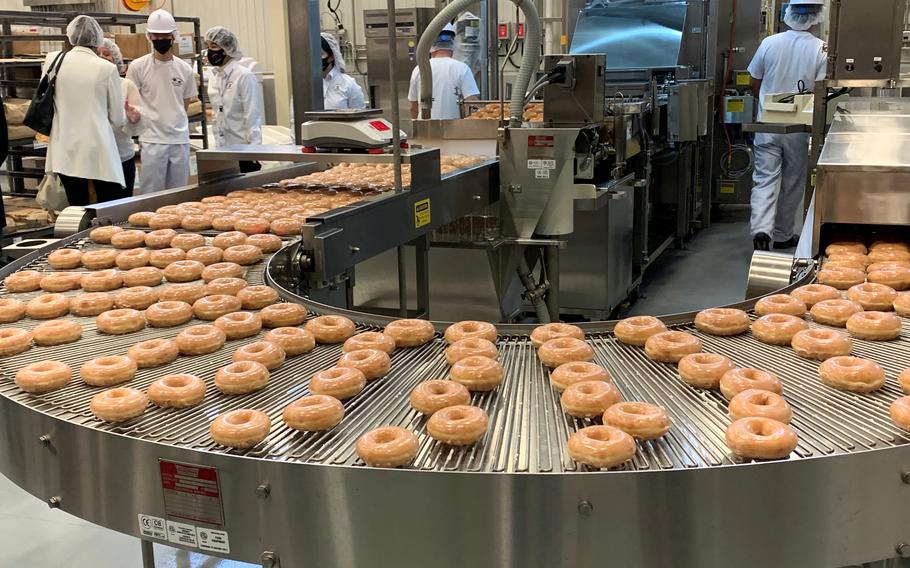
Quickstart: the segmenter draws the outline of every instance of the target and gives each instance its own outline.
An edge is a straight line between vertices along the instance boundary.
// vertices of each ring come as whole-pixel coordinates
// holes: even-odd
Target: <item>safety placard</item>
[[[530,159],[527,161],[528,165],[528,169],[556,169],[556,160],[550,159]]]
[[[217,469],[210,467],[159,460],[160,473],[164,499],[165,512],[167,517],[219,526],[223,526],[223,511]]]
[[[538,179],[550,179],[550,170],[548,169],[536,169],[535,172],[535,178]]]
[[[224,531],[205,528],[197,526],[196,530],[199,549],[213,552],[226,553],[230,552],[228,533]]]
[[[430,199],[424,199],[414,203],[415,228],[419,228],[431,224],[431,204]]]
[[[736,86],[749,86],[751,81],[751,74],[747,71],[738,71],[735,76],[736,80]]]
[[[720,185],[719,192],[722,194],[735,194],[735,184],[727,182],[722,182]]]
[[[745,101],[741,99],[732,99],[727,101],[727,107],[726,112],[731,113],[740,113],[745,112]]]
[[[167,521],[167,529],[168,541],[175,544],[191,547],[197,547],[197,542],[196,527],[192,525],[173,521]]]
[[[166,522],[164,518],[148,515],[138,514],[138,523],[141,536],[167,541],[168,535],[166,529]]]

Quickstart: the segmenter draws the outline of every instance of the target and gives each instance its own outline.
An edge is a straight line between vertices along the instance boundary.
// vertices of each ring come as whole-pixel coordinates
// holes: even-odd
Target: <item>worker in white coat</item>
[[[125,181],[114,132],[126,124],[129,107],[125,102],[119,74],[116,67],[98,56],[96,51],[104,39],[100,25],[91,17],[80,15],[71,21],[66,30],[68,39],[73,48],[59,59],[54,100],[55,110],[46,157],[45,172],[57,174],[62,182],[70,205],[89,205],[89,183],[93,185],[98,203],[130,196],[124,190]],[[46,59],[43,71],[48,72],[61,53],[52,51]]]
[[[190,104],[198,98],[195,76],[189,64],[171,53],[177,32],[177,23],[168,11],[158,9],[149,16],[146,33],[153,46],[153,52],[134,60],[129,67],[127,76],[138,88],[143,101],[146,127],[140,136],[142,165],[139,192],[145,194],[186,185],[190,170],[189,124],[187,110]]]
[[[321,40],[324,104],[325,110],[354,109],[365,109],[365,100],[363,91],[354,78],[347,74],[344,58],[341,53],[339,44],[335,37],[327,33],[321,33]]]
[[[433,80],[432,93],[433,100],[431,119],[461,119],[460,101],[476,100],[480,93],[470,67],[454,58],[456,29],[453,25],[447,24],[431,48],[431,58],[430,62]],[[408,97],[411,104],[411,118],[418,119],[420,90],[420,68],[415,68],[412,73]]]
[[[809,138],[808,133],[780,134],[759,133],[755,135],[754,152],[755,163],[751,199],[751,233],[755,250],[768,250],[772,242],[775,249],[795,248],[802,227],[803,201],[808,172]],[[760,45],[749,67],[753,94],[759,98],[759,121],[765,95],[779,93],[797,93],[801,88],[812,92],[816,81],[825,79],[827,55],[825,43],[808,31],[823,20],[824,0],[791,0],[783,19],[791,30],[768,37]]]
[[[144,122],[142,118],[142,102],[138,89],[134,83],[122,76],[121,82],[125,99],[131,108],[127,112],[128,119],[125,125],[118,129],[113,129],[124,174],[125,184],[125,189],[128,195],[132,195],[135,186],[136,168],[134,136],[140,135],[144,127]],[[98,49],[98,55],[114,64],[121,76],[127,71],[119,46],[111,38],[105,38],[102,44]]]
[[[234,145],[262,144],[262,101],[259,86],[253,73],[247,68],[240,65],[239,60],[243,56],[237,36],[226,28],[217,26],[208,30],[204,36],[208,47],[207,58],[214,69],[208,87],[208,94],[213,114],[213,128],[215,148]],[[241,171],[245,172],[256,171],[261,168],[256,162],[241,162]]]

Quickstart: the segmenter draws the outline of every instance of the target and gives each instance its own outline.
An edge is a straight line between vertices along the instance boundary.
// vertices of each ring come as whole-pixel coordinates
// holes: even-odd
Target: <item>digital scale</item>
[[[303,116],[308,120],[301,125],[301,143],[307,151],[316,151],[316,149],[375,150],[384,149],[393,143],[393,124],[381,117],[383,109],[373,109],[359,110],[343,109],[308,112]],[[402,142],[406,140],[406,134],[401,130],[400,137]]]

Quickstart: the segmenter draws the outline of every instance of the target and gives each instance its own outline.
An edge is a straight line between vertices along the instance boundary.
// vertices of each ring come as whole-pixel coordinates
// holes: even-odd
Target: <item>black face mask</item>
[[[324,58],[320,61],[322,61],[322,70],[325,71],[329,69],[333,62],[330,58]]]
[[[173,44],[173,39],[153,39],[152,42],[154,48],[158,53],[163,55],[168,52],[171,48]]]
[[[220,66],[224,63],[226,59],[226,53],[222,50],[209,50],[207,54],[208,61],[215,66]]]

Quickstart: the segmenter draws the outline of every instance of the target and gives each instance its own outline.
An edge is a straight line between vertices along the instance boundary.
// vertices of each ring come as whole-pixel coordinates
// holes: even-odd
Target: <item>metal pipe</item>
[[[517,271],[520,279],[526,291],[526,296],[531,302],[535,310],[539,323],[543,324],[550,323],[550,314],[544,301],[533,279],[533,275],[524,254],[521,254],[519,264]]]
[[[294,120],[293,133],[295,141],[300,142],[300,125],[305,112],[324,109],[323,82],[321,67],[320,27],[319,20],[319,2],[315,0],[284,0],[288,23],[291,73],[291,82]]]
[[[544,263],[548,285],[547,298],[546,302],[551,321],[560,321],[560,273],[559,258],[560,252],[558,246],[548,246],[544,248]]]
[[[392,88],[390,92],[391,100],[392,123],[393,127],[392,138],[394,162],[393,168],[395,192],[402,192],[401,157],[400,120],[399,95],[397,88]],[[390,76],[394,85],[397,69],[397,41],[396,34],[397,28],[396,7],[395,0],[387,0],[388,19],[389,56],[390,54],[389,67]]]
[[[404,246],[397,246],[397,253],[398,278],[399,292],[399,312],[401,317],[408,318],[408,304],[407,283],[406,250]]]
[[[142,568],[155,568],[154,549],[154,544],[150,541],[140,539],[141,554],[142,564]]]

